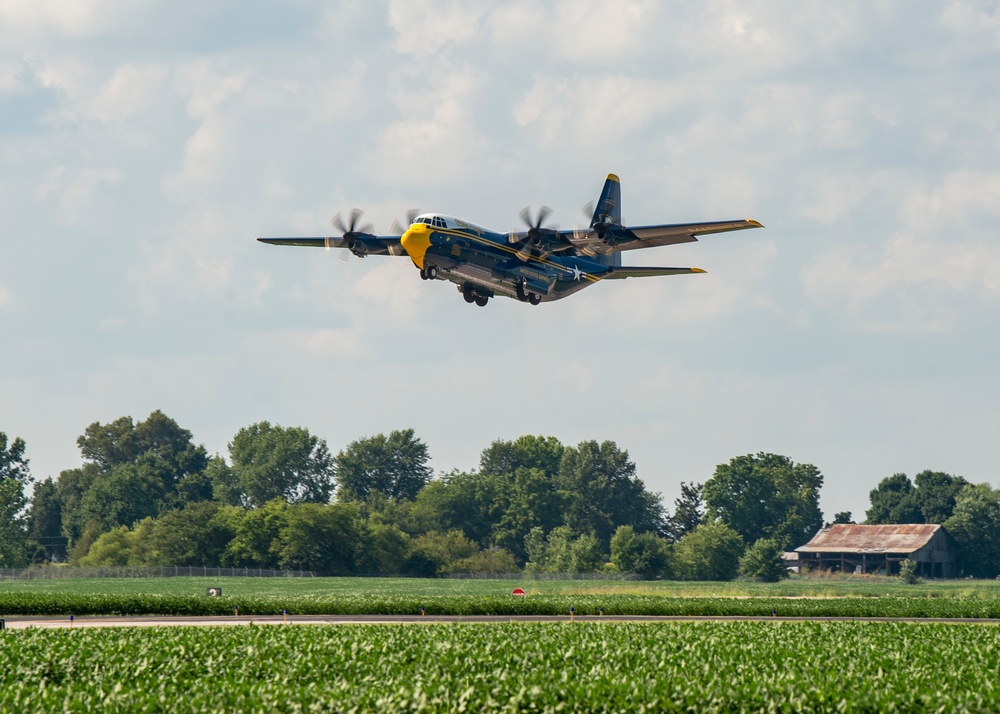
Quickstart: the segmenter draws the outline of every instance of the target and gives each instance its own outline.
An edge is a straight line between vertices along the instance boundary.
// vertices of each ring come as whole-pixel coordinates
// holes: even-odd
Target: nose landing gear
[[[432,280],[436,279],[438,274],[438,270],[436,266],[432,265],[429,265],[425,268],[420,268],[420,275],[421,279],[426,280]]]

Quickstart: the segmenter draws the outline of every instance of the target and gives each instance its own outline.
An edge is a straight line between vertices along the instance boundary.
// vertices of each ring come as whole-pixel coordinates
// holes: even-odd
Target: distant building
[[[852,524],[835,524],[820,530],[806,545],[795,549],[799,556],[799,564],[802,570],[830,570],[844,572],[898,574],[901,561],[909,559],[918,563],[918,576],[949,578],[956,576],[955,554],[947,535],[939,524],[860,525]]]

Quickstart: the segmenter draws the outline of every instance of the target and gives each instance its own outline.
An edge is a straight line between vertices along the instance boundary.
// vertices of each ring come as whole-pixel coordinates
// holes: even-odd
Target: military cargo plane
[[[500,233],[439,213],[411,214],[406,229],[394,221],[390,235],[375,235],[370,224],[358,225],[363,212],[354,208],[346,224],[338,213],[331,223],[342,234],[338,237],[269,237],[256,240],[275,245],[344,248],[360,258],[369,255],[408,256],[425,280],[448,280],[456,285],[466,301],[484,307],[492,296],[502,295],[534,305],[563,298],[602,280],[703,273],[699,268],[669,267],[628,267],[621,264],[621,251],[698,241],[699,236],[764,226],[752,219],[661,225],[623,226],[621,218],[621,191],[619,177],[609,173],[592,216],[587,208],[590,225],[567,230],[543,226],[552,210],[542,206],[534,217],[526,207],[519,214],[527,230]]]

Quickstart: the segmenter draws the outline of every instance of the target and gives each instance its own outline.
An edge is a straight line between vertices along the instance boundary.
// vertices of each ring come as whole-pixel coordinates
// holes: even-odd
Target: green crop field
[[[841,577],[796,577],[777,583],[733,582],[534,580],[417,579],[413,578],[268,578],[224,577],[108,578],[33,580],[0,579],[0,593],[191,595],[203,594],[207,587],[222,587],[225,594],[237,597],[306,597],[340,595],[415,596],[494,596],[508,594],[514,587],[521,587],[530,595],[640,595],[678,597],[879,597],[888,595],[910,597],[963,597],[1000,598],[1000,581],[976,580],[925,581],[916,585],[904,585],[896,577],[845,576]]]
[[[610,623],[456,625],[256,626],[209,628],[30,630],[0,632],[0,711],[365,711],[792,711],[843,712],[1000,711],[1000,631],[996,626],[881,623],[735,623],[614,624]]]
[[[800,579],[772,585],[749,583],[692,583],[612,581],[518,581],[331,578],[182,578],[7,581],[0,585],[0,615],[231,615],[236,607],[244,615],[305,614],[417,614],[423,607],[428,614],[479,615],[565,615],[572,606],[580,614],[652,615],[756,615],[878,617],[1000,618],[1000,588],[992,581],[953,581],[904,586],[896,579]],[[207,586],[222,586],[224,597],[211,599],[204,594]],[[523,599],[510,596],[511,587],[522,585],[528,594]]]

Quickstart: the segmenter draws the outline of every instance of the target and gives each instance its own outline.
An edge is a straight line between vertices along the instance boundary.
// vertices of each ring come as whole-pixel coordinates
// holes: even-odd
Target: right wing
[[[335,248],[349,248],[348,241],[342,237],[281,237],[267,238],[263,237],[256,240],[268,244],[306,247]],[[400,236],[367,236],[360,236],[354,240],[354,245],[363,245],[367,250],[367,254],[400,256],[406,254],[400,242]]]
[[[609,252],[608,246],[613,246],[610,251],[621,251],[698,241],[699,236],[732,231],[763,227],[759,222],[751,219],[678,224],[671,224],[625,227],[627,226],[609,227],[609,241],[605,243],[595,229],[559,232],[571,245],[585,253],[591,252],[604,253]]]
[[[732,231],[764,227],[758,221],[749,219],[725,221],[626,227],[626,235],[634,238],[634,240],[626,240],[618,244],[618,250],[628,250],[698,241],[698,236]]]
[[[613,266],[609,268],[607,273],[596,276],[603,280],[606,279],[622,279],[634,277],[647,277],[705,273],[705,271],[699,268],[648,267]]]

